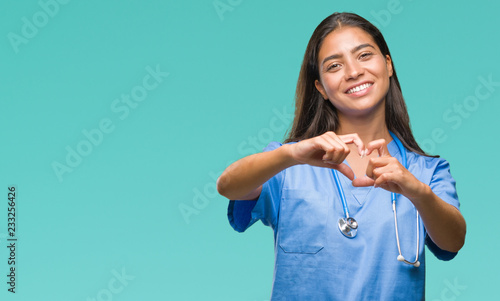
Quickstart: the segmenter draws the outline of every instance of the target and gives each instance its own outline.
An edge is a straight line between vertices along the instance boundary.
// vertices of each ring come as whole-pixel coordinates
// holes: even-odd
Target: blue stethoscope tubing
[[[352,217],[350,216],[344,192],[340,182],[337,170],[332,169],[333,176],[341,199],[345,218],[340,218],[338,224],[340,232],[345,236],[349,238],[353,238],[357,235],[358,225],[357,221]],[[392,192],[391,195],[393,214],[394,212],[395,230],[396,238],[399,256],[397,256],[397,260],[417,267],[421,266],[418,260],[419,254],[419,212],[416,210],[417,239],[416,244],[416,256],[415,261],[411,262],[405,259],[401,252],[400,242],[399,238],[398,229],[396,205],[396,201],[397,197],[396,193]],[[406,151],[400,140],[396,136],[393,132],[389,132],[396,144],[402,157],[402,162],[405,169],[408,169],[408,165],[406,155]]]

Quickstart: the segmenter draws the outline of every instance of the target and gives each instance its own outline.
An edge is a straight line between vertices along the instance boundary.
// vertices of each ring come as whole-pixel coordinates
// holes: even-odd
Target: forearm
[[[269,179],[281,171],[298,163],[291,157],[289,149],[290,145],[284,145],[276,149],[268,152],[260,153],[248,156],[237,161],[230,165],[222,174],[217,181],[217,189],[219,193],[229,199],[247,199],[257,189]]]
[[[466,229],[466,223],[461,213],[453,206],[445,202],[434,193],[429,186],[422,183],[419,195],[410,199],[418,210],[428,233],[434,243],[442,249],[451,252],[458,252],[464,244]]]

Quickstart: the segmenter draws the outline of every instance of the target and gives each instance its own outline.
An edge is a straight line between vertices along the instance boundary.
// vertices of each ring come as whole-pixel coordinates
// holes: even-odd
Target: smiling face
[[[324,98],[329,100],[337,109],[340,119],[350,116],[357,117],[363,117],[372,114],[385,114],[385,97],[389,88],[389,79],[392,74],[392,66],[390,57],[383,55],[371,35],[357,27],[341,27],[328,34],[323,41],[318,55],[319,79],[315,81],[315,86]]]

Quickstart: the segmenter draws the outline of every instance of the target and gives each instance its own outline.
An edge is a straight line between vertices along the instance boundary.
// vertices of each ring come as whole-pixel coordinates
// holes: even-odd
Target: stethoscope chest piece
[[[340,218],[338,222],[338,225],[340,230],[343,235],[349,238],[353,238],[356,236],[357,232],[358,225],[357,221],[353,218],[351,217],[347,217],[349,218]]]

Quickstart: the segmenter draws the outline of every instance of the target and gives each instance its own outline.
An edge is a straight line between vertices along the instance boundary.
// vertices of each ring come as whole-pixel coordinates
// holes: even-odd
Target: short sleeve
[[[243,232],[256,222],[256,221],[261,220],[264,225],[272,227],[274,229],[277,224],[278,215],[281,197],[284,173],[286,171],[281,171],[262,185],[262,189],[259,198],[253,201],[243,200],[230,200],[228,208],[228,219],[233,229],[239,232]],[[264,152],[276,149],[282,145],[280,142],[271,142],[264,150]]]
[[[446,160],[440,159],[436,167],[430,183],[429,185],[433,192],[444,201],[458,209],[460,205],[458,197],[456,190],[456,182],[451,175],[449,163]],[[428,248],[438,259],[446,261],[453,259],[458,253],[443,250],[436,245],[428,235],[426,238],[426,244]]]
[[[435,194],[448,203],[459,209],[459,201],[458,196],[456,190],[456,182],[451,175],[449,163],[446,160],[440,159],[436,167],[429,186]]]

